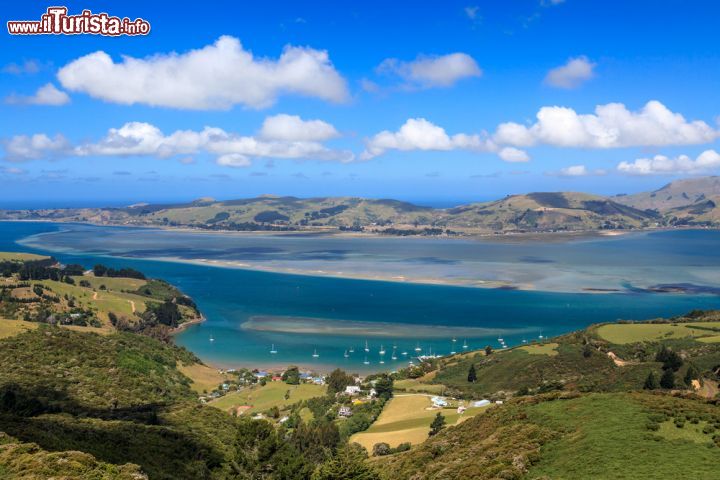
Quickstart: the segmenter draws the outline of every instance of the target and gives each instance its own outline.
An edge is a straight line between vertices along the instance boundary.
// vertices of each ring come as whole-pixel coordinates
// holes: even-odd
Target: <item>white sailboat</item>
[[[383,354],[384,356],[386,352],[383,346],[384,345],[381,345],[379,353],[382,357]]]
[[[391,358],[393,360],[397,360],[398,357],[397,356],[396,351],[397,347],[395,346],[393,346],[393,350]]]
[[[419,344],[420,343],[417,343],[415,349],[413,349],[417,352],[421,352],[422,350]]]
[[[368,362],[367,356],[366,356],[363,362],[364,365],[369,365],[369,360]]]
[[[349,353],[354,353],[354,347],[351,346],[349,350]]]
[[[319,354],[318,354],[316,349],[315,349],[313,354],[312,357],[314,358],[318,358],[319,356]]]
[[[277,350],[275,348],[274,344],[272,344],[271,347],[270,353],[273,354],[277,354]]]
[[[210,340],[210,342],[214,342],[215,340],[212,334],[210,334],[209,342]]]
[[[465,340],[462,347],[463,349],[467,349],[468,347],[467,341]]]
[[[347,350],[346,350],[344,354],[344,358],[348,358],[349,356],[349,354]]]
[[[369,348],[369,346],[367,341],[367,339],[365,343],[365,347],[364,349],[366,353],[370,351]]]

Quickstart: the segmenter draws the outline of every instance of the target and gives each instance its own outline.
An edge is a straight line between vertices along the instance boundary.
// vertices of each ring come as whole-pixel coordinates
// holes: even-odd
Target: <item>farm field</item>
[[[14,252],[0,252],[0,261],[26,261],[41,260],[49,257],[35,254]]]
[[[543,344],[534,344],[518,347],[519,350],[525,351],[531,354],[536,355],[545,355],[552,356],[559,355],[557,349],[559,345],[558,343],[545,343]]]
[[[198,363],[190,365],[185,365],[181,363],[178,363],[177,367],[180,372],[192,380],[191,388],[198,393],[203,393],[207,391],[211,391],[216,388],[228,378],[228,375],[219,373],[218,369]]]
[[[696,323],[659,324],[650,323],[638,324],[610,324],[597,327],[596,332],[600,337],[614,344],[625,344],[648,341],[654,341],[692,337],[697,338],[716,336],[718,334],[709,329],[720,329],[720,322],[694,322]]]
[[[482,412],[489,407],[468,408],[463,415],[458,415],[455,403],[452,408],[436,409],[431,409],[432,404],[430,396],[421,394],[413,395],[406,395],[398,394],[389,401],[375,423],[366,431],[351,436],[351,442],[357,442],[371,452],[374,444],[381,442],[388,443],[392,448],[402,443],[408,442],[414,445],[427,440],[431,422],[439,411],[444,415],[448,426],[455,425]]]
[[[0,319],[0,338],[4,338],[13,336],[38,327],[38,323],[27,322],[19,320],[14,320]]]
[[[263,412],[275,406],[282,408],[302,400],[308,399],[325,395],[326,391],[325,386],[311,384],[289,385],[283,382],[269,382],[264,386],[253,386],[238,392],[233,392],[210,402],[209,405],[225,411],[241,406],[250,406],[246,413],[256,413]],[[285,400],[285,393],[290,392],[289,398]]]

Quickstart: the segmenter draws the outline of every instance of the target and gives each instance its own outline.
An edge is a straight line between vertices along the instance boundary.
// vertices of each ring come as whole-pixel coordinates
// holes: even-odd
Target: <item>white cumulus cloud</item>
[[[411,61],[403,61],[393,58],[385,59],[376,69],[378,73],[397,75],[407,82],[408,86],[424,88],[439,87],[448,87],[465,78],[478,77],[482,76],[482,71],[475,60],[467,54],[459,52],[440,56],[430,56],[422,55]]]
[[[45,134],[41,133],[32,135],[17,135],[8,140],[2,142],[5,152],[5,159],[14,162],[43,159],[50,159],[67,154],[70,150],[71,146],[67,139],[61,135],[57,135],[52,138]]]
[[[552,86],[560,88],[569,89],[576,88],[594,76],[594,69],[597,65],[591,62],[586,56],[581,56],[574,58],[570,58],[564,65],[551,69],[545,77],[545,83]]]
[[[354,160],[353,152],[329,148],[321,141],[336,136],[337,132],[331,124],[317,120],[305,121],[298,117],[276,116],[268,118],[260,136],[242,135],[214,127],[206,127],[201,130],[178,130],[168,134],[163,133],[157,126],[143,122],[129,122],[118,128],[112,128],[99,140],[72,146],[62,135],[52,139],[43,134],[28,136],[16,136],[4,142],[6,158],[13,161],[40,159],[61,156],[149,156],[161,158],[180,156],[181,163],[188,164],[194,162],[192,155],[204,153],[216,156],[218,164],[228,166],[247,166],[253,158],[278,159],[302,159],[347,162]],[[289,121],[290,129],[279,128],[278,117]]]
[[[256,58],[235,37],[223,36],[211,45],[184,53],[164,53],[142,58],[124,57],[117,64],[106,52],[98,51],[76,59],[59,70],[58,77],[63,87],[72,91],[82,92],[102,100],[122,104],[140,104],[185,109],[228,109],[235,105],[262,108],[272,105],[281,94],[296,94],[336,102],[345,101],[348,96],[346,80],[335,70],[326,51],[287,45],[278,59]]]
[[[663,155],[657,155],[651,158],[641,158],[631,162],[621,162],[617,167],[618,171],[628,174],[637,175],[689,174],[706,173],[720,168],[720,154],[714,150],[705,150],[694,159],[686,155],[680,155],[676,157],[670,157]]]
[[[52,83],[48,83],[38,88],[34,95],[29,96],[13,94],[5,98],[6,103],[10,104],[27,105],[38,105],[59,106],[64,105],[70,102],[70,98],[65,92],[58,89]]]
[[[339,134],[333,125],[321,120],[304,120],[295,115],[280,114],[275,116],[267,117],[264,121],[260,132],[260,136],[266,139],[274,140],[293,141],[324,141],[338,136]]]
[[[673,112],[660,102],[652,100],[638,111],[630,111],[621,103],[613,103],[597,106],[593,114],[579,114],[571,108],[555,106],[542,107],[537,114],[537,120],[533,125],[527,126],[512,122],[500,124],[497,128],[493,138],[498,144],[524,147],[542,144],[560,147],[591,148],[611,148],[645,146],[689,145],[713,142],[718,136],[718,132],[703,121],[688,121],[681,114]]]
[[[366,149],[361,155],[361,159],[369,159],[381,155],[389,150],[409,151],[413,150],[436,151],[446,151],[459,149],[481,151],[494,151],[494,145],[479,135],[458,134],[449,136],[443,128],[436,125],[423,118],[411,118],[406,121],[397,132],[383,131],[370,138],[366,142]]]
[[[513,147],[503,147],[498,152],[498,156],[503,160],[507,162],[526,162],[530,160],[530,156],[524,151]]]

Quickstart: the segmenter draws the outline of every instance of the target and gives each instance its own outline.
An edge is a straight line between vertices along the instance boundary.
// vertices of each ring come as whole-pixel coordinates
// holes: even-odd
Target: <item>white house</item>
[[[448,404],[447,400],[443,397],[437,396],[435,396],[431,398],[432,404],[433,402],[433,407],[440,408],[446,407]]]
[[[346,386],[344,394],[351,395],[359,394],[361,389],[360,390],[360,386],[354,385],[349,385],[351,386]]]
[[[490,405],[491,402],[488,400],[484,399],[482,400],[481,400],[473,402],[473,407],[483,407],[489,405]]]

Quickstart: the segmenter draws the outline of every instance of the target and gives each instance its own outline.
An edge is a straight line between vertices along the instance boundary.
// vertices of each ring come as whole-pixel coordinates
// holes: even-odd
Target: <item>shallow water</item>
[[[643,287],[663,283],[688,283],[718,287],[720,231],[672,231],[558,243],[534,242],[513,243],[473,242],[424,239],[387,239],[214,235],[127,228],[11,222],[0,222],[0,250],[19,250],[53,254],[62,261],[91,265],[100,262],[113,266],[130,266],[175,284],[195,299],[209,321],[186,329],[176,340],[209,362],[226,366],[284,366],[291,363],[323,369],[339,366],[357,372],[404,367],[418,346],[424,354],[462,351],[465,340],[469,349],[490,345],[499,349],[499,335],[510,345],[574,330],[592,323],[622,319],[646,319],[680,314],[696,308],[720,308],[720,295],[642,293],[634,290],[601,294],[490,289],[292,275],[178,262],[141,259],[137,256],[240,259],[254,263],[283,262],[301,265],[318,262],[341,262],[343,270],[356,263],[373,268],[375,263],[387,269],[417,264],[424,274],[429,267],[434,275],[483,274],[494,270],[537,277],[535,285],[563,283],[555,279],[574,278],[576,285],[624,289],[628,284]],[[398,360],[390,359],[395,344]],[[446,327],[432,335],[433,328]],[[270,354],[273,343],[278,353]],[[382,345],[387,354],[378,354]],[[364,352],[366,339],[370,352]]]

